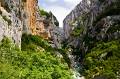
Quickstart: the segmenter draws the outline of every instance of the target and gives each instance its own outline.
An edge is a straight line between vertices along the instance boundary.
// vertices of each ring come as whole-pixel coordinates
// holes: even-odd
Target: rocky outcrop
[[[45,19],[41,17],[42,18],[38,20],[37,23],[38,25],[36,29],[36,34],[44,38],[45,39],[49,39],[50,37],[50,35],[49,30],[48,32],[45,28],[45,24],[44,21]]]
[[[36,34],[44,38],[44,39],[48,39],[52,36],[50,36],[50,30],[49,32],[50,28],[50,20],[45,17],[47,16],[42,16],[38,15],[37,21]]]
[[[70,32],[74,29],[77,24],[77,20],[78,18],[86,13],[87,14],[90,10],[90,1],[88,0],[84,0],[78,4],[70,13],[71,14],[67,15],[63,22],[64,25],[63,26],[65,34],[65,39],[68,39],[70,36]],[[73,27],[72,28],[72,26],[73,26]]]
[[[23,13],[24,11],[22,7],[22,5],[23,1],[19,0],[0,0],[0,40],[2,40],[4,36],[8,37],[15,43],[20,47],[21,43],[22,30],[23,26],[23,21],[24,19],[22,11]]]
[[[5,36],[11,38],[11,40],[15,43],[17,44],[15,45],[19,45],[20,48],[21,43],[21,39],[22,33],[33,34],[31,35],[36,35],[36,28],[40,25],[37,25],[37,21],[38,7],[38,1],[36,0],[15,0],[17,1],[11,0],[1,0],[0,3],[0,27],[1,31],[0,33],[1,37],[0,39],[1,39]]]
[[[36,27],[36,34],[44,38],[44,39],[50,40],[54,38],[53,35],[54,35],[54,32],[56,30],[57,26],[58,28],[60,27],[58,27],[59,25],[56,25],[59,24],[56,18],[51,12],[48,13],[48,12],[46,12],[48,15],[42,15],[38,13],[38,16],[37,16],[37,27]],[[56,24],[57,23],[57,24]]]

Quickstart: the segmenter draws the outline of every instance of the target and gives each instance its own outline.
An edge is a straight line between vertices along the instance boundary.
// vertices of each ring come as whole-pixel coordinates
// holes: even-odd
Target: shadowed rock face
[[[113,26],[117,28],[118,28],[118,26],[120,22],[120,9],[119,11],[120,7],[120,1],[118,0],[103,0],[105,1],[97,0],[84,0],[78,4],[70,13],[64,20],[64,30],[65,34],[64,34],[65,39],[69,39],[70,37],[69,43],[70,41],[75,47],[81,42],[82,44],[83,42],[85,43],[78,46],[82,46],[85,47],[84,45],[86,44],[86,40],[84,38],[86,37],[91,38],[91,44],[93,41],[93,39],[97,41],[102,40],[106,40],[106,39],[108,40],[116,38],[119,38],[120,37],[119,34],[120,29],[117,29],[111,32],[109,31]],[[78,27],[81,28],[82,26],[83,30],[78,36],[80,37],[74,37],[74,35],[72,35],[73,30],[76,30],[74,29]],[[87,50],[88,49],[84,50],[87,51]],[[76,42],[74,43],[71,42]],[[76,41],[77,40],[79,41]]]
[[[75,25],[74,25],[76,21],[81,18],[83,20],[79,22],[83,22],[85,26],[96,26],[97,24],[100,20],[109,16],[109,17],[111,16],[115,16],[120,14],[120,10],[119,12],[120,7],[119,5],[120,1],[118,0],[106,0],[102,1],[98,0],[81,0],[83,1],[79,3],[74,9],[74,11],[73,9],[67,17],[66,15],[66,18],[64,20],[64,24],[65,38],[67,39],[70,35],[70,33],[73,27],[75,27]]]
[[[75,56],[78,56],[76,60],[81,62],[85,55],[88,51],[90,49],[93,47],[94,47],[95,43],[99,41],[106,41],[114,39],[119,39],[120,37],[120,5],[120,0],[82,0],[70,13],[64,20],[64,39],[66,39],[68,44],[68,46],[70,46],[74,47],[74,48],[73,54],[78,54]],[[80,51],[81,52],[76,52],[76,51]]]

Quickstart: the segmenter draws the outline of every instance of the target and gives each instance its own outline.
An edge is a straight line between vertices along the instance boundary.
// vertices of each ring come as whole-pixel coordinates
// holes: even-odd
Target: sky
[[[59,27],[63,27],[63,21],[65,17],[69,14],[72,9],[74,9],[74,7],[82,0],[38,0],[39,4],[40,7],[45,10],[49,12],[50,11],[55,15],[58,20],[60,25],[59,26]]]

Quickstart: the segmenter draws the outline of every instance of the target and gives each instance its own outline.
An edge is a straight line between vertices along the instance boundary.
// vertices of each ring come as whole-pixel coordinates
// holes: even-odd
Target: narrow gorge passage
[[[0,0],[0,79],[120,79],[120,4],[120,0]]]

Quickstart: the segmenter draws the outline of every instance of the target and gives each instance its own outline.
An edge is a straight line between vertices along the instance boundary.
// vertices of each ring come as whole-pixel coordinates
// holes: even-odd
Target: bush
[[[41,15],[44,16],[46,16],[48,19],[50,16],[50,14],[42,9],[39,10]]]
[[[120,67],[120,41],[118,40],[114,40],[116,41],[110,41],[106,43],[102,42],[98,44],[97,45],[97,46],[92,49],[90,53],[87,54],[84,60],[85,62],[85,68],[84,75],[85,75],[87,79],[91,79],[97,76],[104,76],[108,78],[109,79],[117,79],[118,75],[120,79],[120,69],[119,71]]]
[[[50,51],[53,50],[49,43],[47,43],[49,42],[42,39],[42,38],[36,35],[31,35],[23,34],[22,36],[22,40],[21,49],[24,50],[29,50],[27,49],[31,50],[31,46],[32,47],[35,45],[39,47],[41,47],[45,49],[46,51]],[[34,45],[33,46],[33,44],[34,44]],[[29,49],[29,47],[30,47],[30,48]]]
[[[22,47],[26,49],[23,51],[17,50],[13,47],[10,46],[12,45],[6,37],[2,42],[0,46],[0,79],[71,79],[71,71],[69,69],[67,64],[60,61],[62,60],[58,58],[51,54],[52,53],[47,51],[43,48],[40,48],[39,46],[39,50],[35,51],[33,51],[37,49],[37,45],[34,44],[32,38],[34,38],[34,36],[30,35],[31,39],[30,38],[26,36],[27,39],[23,39],[22,42],[23,45],[27,44],[31,46],[34,46],[33,48],[31,47],[29,49],[29,47]],[[27,43],[23,43],[23,41],[25,42]],[[40,42],[42,40],[41,38]],[[32,51],[31,50],[31,49],[32,48]],[[35,39],[34,40],[35,42]],[[29,41],[26,41],[27,40]]]

